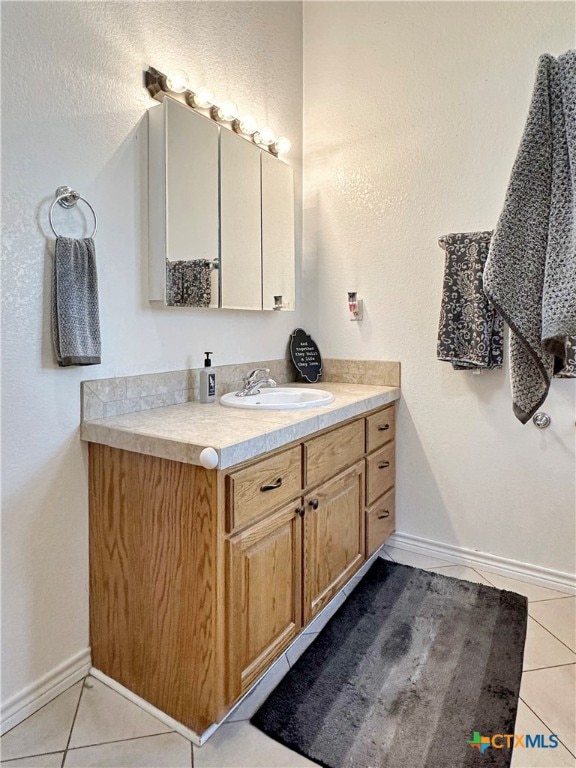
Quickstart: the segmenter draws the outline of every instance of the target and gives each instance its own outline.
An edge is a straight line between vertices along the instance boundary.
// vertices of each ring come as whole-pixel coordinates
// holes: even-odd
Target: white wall
[[[152,101],[143,87],[143,71],[150,64],[162,70],[185,68],[195,86],[208,85],[219,95],[231,97],[260,121],[290,137],[294,146],[290,156],[300,189],[302,97],[302,11],[300,3],[92,2],[2,2],[3,275],[3,492],[2,547],[4,624],[2,697],[5,701],[88,645],[87,592],[87,479],[85,455],[78,436],[80,380],[200,366],[204,350],[213,350],[216,364],[283,357],[291,330],[304,322],[302,312],[281,314],[156,308],[148,304],[146,280],[146,135],[144,117]],[[99,367],[59,369],[54,365],[49,334],[49,250],[53,241],[46,216],[56,188],[64,183],[77,188],[95,207],[100,223],[97,237],[104,363]],[[298,262],[302,238],[297,237]]]
[[[545,408],[554,422],[546,432],[522,425],[512,415],[507,370],[476,375],[458,372],[434,359],[444,258],[436,239],[447,232],[491,229],[496,223],[526,116],[539,53],[559,54],[575,44],[573,3],[502,2],[306,2],[304,20],[305,251],[317,251],[319,328],[317,338],[324,355],[402,360],[402,401],[398,431],[398,531],[570,573],[575,572],[574,381],[555,381]],[[365,322],[352,324],[347,318],[346,292],[354,289],[365,301]]]

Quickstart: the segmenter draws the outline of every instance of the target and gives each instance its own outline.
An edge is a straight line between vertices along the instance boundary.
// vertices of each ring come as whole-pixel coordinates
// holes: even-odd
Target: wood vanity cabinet
[[[394,530],[394,404],[241,465],[218,471],[90,443],[90,631],[94,667],[199,734],[220,719],[232,705],[257,680]]]

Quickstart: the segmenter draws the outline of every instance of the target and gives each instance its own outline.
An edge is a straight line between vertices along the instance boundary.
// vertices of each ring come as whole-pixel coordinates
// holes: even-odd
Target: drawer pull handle
[[[386,423],[387,424],[379,425],[378,427],[378,431],[385,431],[389,429],[390,428],[390,424]]]
[[[264,492],[272,490],[279,488],[282,484],[282,479],[280,476],[274,483],[261,486],[260,491]]]
[[[296,509],[296,513],[297,513],[299,517],[304,517],[305,513],[305,508],[303,507],[299,507],[297,508]]]
[[[381,469],[388,468],[390,465],[390,461],[386,460],[378,464],[378,468]]]
[[[385,509],[382,513],[377,515],[378,519],[384,519],[390,516],[390,511],[387,509]]]
[[[319,500],[317,499],[311,499],[309,502],[309,506],[313,508],[311,509],[317,510],[319,506]]]

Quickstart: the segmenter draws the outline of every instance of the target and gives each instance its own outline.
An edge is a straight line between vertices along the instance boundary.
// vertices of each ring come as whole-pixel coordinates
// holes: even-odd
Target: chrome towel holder
[[[76,206],[78,201],[84,202],[90,210],[94,219],[94,227],[90,238],[94,238],[97,230],[98,223],[96,214],[94,209],[90,203],[76,191],[68,186],[61,186],[56,191],[56,197],[51,206],[49,212],[49,222],[53,232],[56,237],[62,236],[55,229],[52,218],[55,205],[57,204],[66,209],[70,209]]]

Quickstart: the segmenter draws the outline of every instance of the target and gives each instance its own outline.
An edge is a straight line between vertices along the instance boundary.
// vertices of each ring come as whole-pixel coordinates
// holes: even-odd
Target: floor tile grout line
[[[21,756],[19,757],[14,757],[6,760],[2,760],[2,764],[13,762],[20,760],[26,760],[31,758],[47,756],[55,754],[59,754],[63,750],[53,750],[53,751]]]
[[[494,583],[490,580],[489,575],[486,575],[482,572],[476,568],[472,568],[480,577],[485,579],[488,583],[488,585],[492,586],[493,588],[498,589]]]
[[[541,723],[553,734],[557,737],[560,744],[574,757],[576,757],[572,751],[558,736],[553,729],[543,720],[541,716],[537,714],[535,710],[531,707],[525,699],[519,696],[519,700],[523,702],[524,704]]]
[[[176,731],[170,730],[158,733],[117,739],[109,741],[98,742],[84,745],[80,745],[73,747],[68,747],[67,751],[75,751],[86,748],[92,748],[105,745],[125,742],[128,741],[140,740],[148,738],[154,738],[172,733],[176,733]]]
[[[552,669],[569,666],[574,666],[576,663],[576,659],[572,662],[568,662],[564,664],[558,664],[530,669],[522,670],[522,675],[529,672],[540,671],[546,669]]]
[[[476,572],[480,577],[485,579],[489,584],[491,586],[502,591],[514,591],[512,590],[503,590],[495,585],[490,579],[491,573],[480,570],[474,565],[469,565],[461,563],[447,563],[446,565],[438,566],[432,566],[436,571],[452,567],[460,567],[467,568]],[[538,602],[547,602],[555,600],[567,599],[576,597],[575,595],[565,593],[560,595],[562,596],[551,598],[543,598],[539,600],[528,600],[529,603]],[[537,588],[548,589],[552,591],[559,591],[549,587],[542,587],[538,585],[512,577],[504,576],[503,577],[529,586],[533,586]],[[426,570],[427,570],[426,566],[417,566]]]
[[[190,742],[191,762],[191,768],[194,768],[194,746],[193,742]]]
[[[68,750],[72,734],[73,729],[75,724],[81,701],[84,693],[85,685],[88,675],[86,675],[81,682],[81,688],[80,693],[74,714],[72,721],[65,748],[62,757],[61,768],[64,768],[65,763]]]
[[[562,594],[562,596],[561,597],[549,598],[544,598],[537,600],[531,600],[530,602],[534,603],[537,602],[549,602],[558,600],[569,599],[575,599],[576,595],[568,594]],[[538,585],[533,585],[536,586]]]
[[[482,577],[489,581],[490,572],[486,572],[479,569],[475,564],[469,564],[443,561],[447,564],[440,566],[431,566],[437,569],[458,566],[469,568],[477,573]],[[505,576],[502,574],[495,574],[514,581],[517,581],[526,585],[558,592],[560,592],[552,587],[543,587],[540,585],[510,576]],[[540,600],[531,600],[528,602],[540,602],[563,599],[576,597],[576,594],[560,593],[561,597],[548,598],[544,598]],[[383,547],[384,550],[393,561],[399,564],[407,564],[394,560],[387,547]],[[418,556],[427,557],[419,553],[414,552]],[[417,566],[425,570],[427,566]],[[494,588],[500,589],[493,584]],[[404,552],[409,550],[400,550]],[[506,592],[511,590],[502,590]]]
[[[575,597],[576,595],[565,593],[561,593],[557,590],[551,587],[547,587],[517,578],[500,574],[493,574],[479,569],[475,566],[470,566],[489,581],[491,575],[500,576],[511,581],[516,581],[522,584],[533,587],[558,592],[562,596],[558,597],[548,598],[543,598],[539,600],[529,600],[529,602],[541,602]],[[513,590],[502,590],[505,591],[515,591]]]
[[[569,650],[576,655],[575,651],[563,641],[559,638],[549,629],[534,617],[530,615],[528,610],[528,616],[534,621],[538,624],[556,639]]]
[[[80,679],[82,680],[77,680],[53,698],[40,707],[14,726],[2,734],[2,739],[6,736],[29,719],[41,711],[50,704],[52,703],[73,687],[84,680],[85,678]],[[42,753],[45,754],[51,754],[62,750],[55,750],[51,753]],[[18,758],[11,758],[14,759],[20,759]]]

